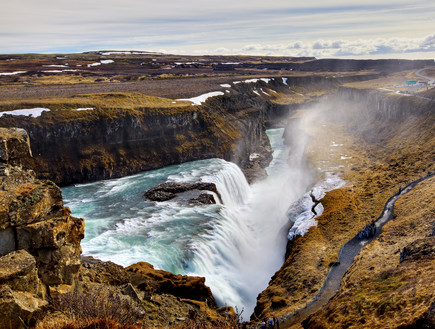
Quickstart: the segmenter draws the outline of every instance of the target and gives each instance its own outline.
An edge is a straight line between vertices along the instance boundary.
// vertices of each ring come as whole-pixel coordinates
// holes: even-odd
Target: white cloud
[[[240,52],[246,54],[259,54],[268,53],[274,55],[303,56],[325,57],[360,56],[364,56],[369,57],[383,54],[387,55],[392,54],[400,55],[401,54],[410,54],[419,52],[427,52],[427,58],[433,57],[435,53],[435,34],[422,38],[383,38],[369,39],[347,40],[318,40],[310,42],[296,41],[292,41],[286,45],[280,44],[262,44],[248,45],[240,49]],[[237,53],[237,49],[232,51]]]

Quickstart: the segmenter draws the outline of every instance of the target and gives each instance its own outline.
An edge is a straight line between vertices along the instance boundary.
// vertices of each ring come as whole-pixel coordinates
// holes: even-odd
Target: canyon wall
[[[314,76],[287,78],[256,79],[250,83],[235,82],[224,95],[210,98],[202,104],[194,106],[146,107],[122,108],[107,102],[104,107],[88,104],[95,109],[86,111],[60,110],[44,111],[40,117],[3,115],[0,119],[0,127],[21,127],[29,133],[33,157],[24,164],[35,171],[39,178],[52,180],[59,185],[65,185],[114,178],[184,162],[215,157],[234,162],[244,170],[249,182],[264,176],[264,169],[271,160],[271,149],[264,129],[276,124],[304,102],[310,102],[317,97],[299,95],[300,101],[275,102],[275,95],[294,95],[292,88],[298,87],[309,93],[335,90],[341,83],[371,79],[379,74],[355,75],[333,78]],[[129,94],[111,94],[109,99],[122,101]],[[255,160],[249,159],[252,153],[258,154]],[[50,106],[38,103],[39,107]],[[73,98],[68,102],[75,102]]]
[[[343,145],[347,156],[338,155],[330,167],[336,167],[347,182],[346,186],[328,193],[321,201],[325,209],[323,213],[317,220],[317,227],[312,227],[306,235],[295,237],[289,244],[284,264],[272,278],[267,289],[258,295],[254,318],[260,319],[273,315],[279,316],[291,314],[297,310],[306,306],[320,290],[331,267],[336,260],[341,246],[352,238],[382,211],[383,203],[403,185],[435,170],[434,160],[435,158],[433,130],[435,126],[434,108],[435,104],[432,99],[411,95],[401,95],[374,89],[361,89],[340,87],[337,92],[326,96],[320,101],[318,107],[325,114],[316,118],[312,146],[320,143],[327,154],[319,154],[315,167],[322,167],[328,153],[333,154],[332,146]],[[322,127],[329,127],[323,134]]]
[[[208,106],[191,106],[173,109],[150,109],[144,108],[132,110],[118,109],[97,109],[66,114],[61,111],[50,111],[37,118],[12,116],[2,120],[2,124],[21,127],[29,132],[34,158],[27,162],[26,166],[35,170],[40,178],[48,178],[61,185],[119,177],[143,171],[194,160],[216,157],[226,159],[245,167],[250,154],[257,151],[263,145],[267,148],[268,143],[264,131],[263,104],[253,107],[248,104],[234,112],[224,113],[226,97],[212,109]]]

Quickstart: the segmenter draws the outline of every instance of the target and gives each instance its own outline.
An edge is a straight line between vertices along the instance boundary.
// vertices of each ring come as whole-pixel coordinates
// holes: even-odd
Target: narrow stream
[[[376,233],[369,238],[364,238],[360,239],[357,235],[341,247],[337,261],[337,265],[333,267],[328,274],[325,282],[319,293],[314,298],[306,307],[293,314],[280,318],[281,325],[280,328],[287,328],[292,325],[300,322],[323,307],[336,293],[340,286],[341,281],[346,271],[352,264],[355,257],[365,245],[376,239],[382,232],[382,228],[387,222],[393,218],[393,213],[394,205],[398,198],[411,190],[419,183],[424,180],[435,176],[435,174],[429,174],[410,183],[389,199],[384,206],[381,216],[375,221]]]

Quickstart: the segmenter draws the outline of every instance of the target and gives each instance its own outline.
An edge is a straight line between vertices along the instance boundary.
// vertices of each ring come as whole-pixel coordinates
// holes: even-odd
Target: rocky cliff
[[[243,105],[235,111],[229,111],[225,104],[231,99],[241,97],[236,95],[231,97],[227,96],[215,101],[213,109],[210,105],[198,106],[187,106],[176,108],[138,108],[134,109],[110,108],[98,108],[86,111],[63,110],[46,112],[39,118],[10,116],[2,119],[2,124],[8,126],[20,126],[29,132],[34,158],[25,165],[34,169],[40,178],[48,178],[61,185],[119,177],[142,171],[199,159],[217,157],[233,161],[246,168],[250,153],[270,153],[268,141],[264,132],[264,104],[251,102]]]
[[[32,323],[43,315],[46,310],[47,302],[46,297],[50,289],[62,285],[72,285],[79,276],[81,247],[80,242],[84,234],[84,223],[83,219],[74,218],[68,209],[63,207],[61,191],[53,182],[36,180],[34,172],[20,169],[19,164],[30,156],[29,141],[27,134],[21,129],[0,129],[1,148],[0,179],[1,183],[0,202],[0,308],[0,327],[5,328],[18,328]]]

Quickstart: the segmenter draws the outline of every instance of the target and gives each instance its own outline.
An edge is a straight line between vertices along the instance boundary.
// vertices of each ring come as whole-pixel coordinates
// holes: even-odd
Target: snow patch
[[[316,218],[320,216],[323,212],[324,208],[320,202],[314,207],[315,204],[313,198],[316,200],[320,200],[330,191],[341,187],[345,185],[345,181],[336,175],[327,171],[325,179],[319,182],[308,192],[290,206],[286,215],[293,224],[288,234],[288,239],[291,240],[298,235],[302,236],[307,233],[310,227],[317,226],[317,222]]]
[[[79,108],[75,109],[71,109],[74,111],[82,111],[95,110],[95,108]]]
[[[221,84],[220,86],[224,88],[231,88],[231,85],[229,84]]]
[[[248,79],[243,81],[236,81],[232,82],[235,84],[246,83],[255,83],[259,81],[265,81],[263,82],[268,83],[273,79],[269,78],[256,78],[252,79]]]
[[[68,67],[68,65],[60,64],[54,64],[50,65],[43,65],[43,67],[53,67],[64,68]]]
[[[27,71],[17,71],[15,72],[10,72],[4,73],[0,73],[0,76],[6,76],[20,74],[27,73]]]
[[[114,63],[114,60],[107,59],[109,60],[100,60],[100,62],[90,63],[92,64],[87,64],[88,67],[98,66],[104,64],[109,64]]]
[[[50,109],[46,108],[33,108],[31,109],[21,109],[3,112],[0,112],[0,117],[1,117],[6,114],[11,115],[21,116],[20,115],[26,116],[30,116],[35,118],[41,116],[42,112],[50,111]]]
[[[208,99],[208,98],[217,96],[224,95],[224,93],[220,91],[214,91],[216,92],[211,92],[195,97],[187,99],[176,99],[179,101],[190,101],[194,104],[191,105],[200,105]]]

